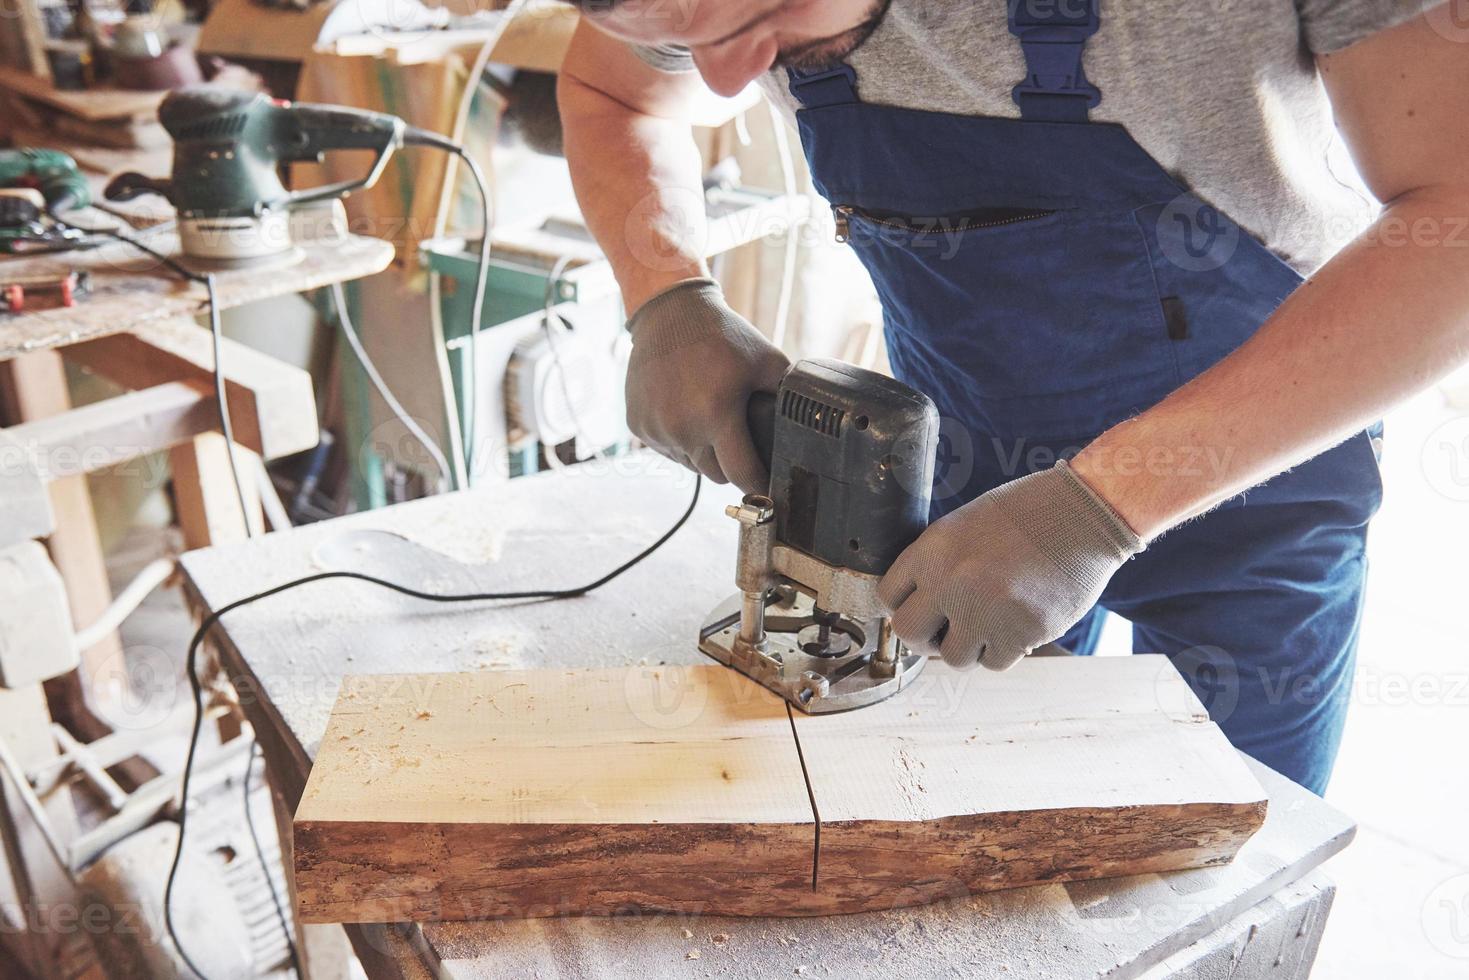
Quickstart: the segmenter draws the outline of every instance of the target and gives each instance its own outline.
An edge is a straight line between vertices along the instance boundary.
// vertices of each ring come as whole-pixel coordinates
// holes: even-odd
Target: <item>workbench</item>
[[[115,769],[129,786],[148,787],[156,799],[159,773],[112,727],[108,717],[119,717],[107,683],[126,663],[117,634],[104,629],[78,652],[70,632],[103,620],[112,600],[87,474],[167,452],[177,521],[190,548],[238,536],[261,524],[256,481],[260,463],[315,447],[320,427],[309,373],[222,337],[221,372],[244,476],[245,514],[240,509],[213,388],[215,364],[211,334],[196,321],[205,308],[205,287],[185,280],[129,245],[115,241],[95,249],[4,259],[0,277],[54,278],[75,270],[89,274],[92,288],[72,306],[0,313],[0,439],[6,451],[6,493],[32,491],[0,501],[10,519],[0,524],[0,555],[11,548],[36,549],[32,539],[46,538],[45,570],[59,571],[48,592],[70,608],[54,652],[31,637],[0,636],[0,645],[19,643],[46,667],[20,687],[0,689],[0,735],[28,773],[54,765],[64,750],[63,735],[97,752],[119,750]],[[216,278],[221,309],[377,273],[392,261],[392,246],[382,241],[340,233],[302,243],[294,261],[224,271]],[[66,907],[75,902],[75,885],[57,872],[14,794],[0,790],[0,836],[8,851],[0,862],[0,879],[20,883],[15,908]],[[36,976],[60,976],[68,971],[63,952],[85,937],[67,929],[37,928],[33,935],[0,937],[23,950],[20,961]],[[63,360],[115,383],[123,392],[80,407],[72,407]],[[69,787],[53,789],[47,807],[57,837],[68,846],[81,836]],[[155,226],[132,232],[162,254],[177,254],[178,238],[170,227]],[[76,217],[77,224],[95,228],[116,224],[107,214],[89,210]]]
[[[185,280],[131,245],[120,241],[74,252],[7,258],[0,267],[0,276],[37,277],[59,276],[74,270],[89,273],[92,291],[74,307],[45,309],[0,319],[0,360],[137,330],[149,324],[184,317],[193,318],[207,312],[207,294],[203,285]],[[307,242],[285,257],[215,273],[220,309],[372,275],[386,268],[393,257],[390,243],[353,234]],[[179,255],[178,234],[170,227],[127,232],[163,255]],[[117,223],[97,212],[84,212],[75,222],[88,228]]]
[[[351,927],[348,931],[370,977],[842,976],[1079,977],[1305,978],[1335,889],[1318,867],[1352,839],[1353,822],[1314,796],[1251,760],[1272,799],[1267,822],[1229,867],[1069,884],[968,896],[914,909],[817,919],[726,919],[658,915]],[[443,605],[421,603],[361,582],[326,580],[228,614],[211,634],[263,747],[281,804],[295,809],[344,674],[701,662],[694,636],[708,609],[732,592],[736,526],[722,511],[737,495],[706,484],[691,520],[656,554],[590,596],[566,601]],[[634,555],[675,521],[693,493],[693,477],[660,458],[641,453],[486,488],[446,495],[184,555],[186,590],[200,614],[304,573],[351,568],[433,591],[563,588],[586,582]]]

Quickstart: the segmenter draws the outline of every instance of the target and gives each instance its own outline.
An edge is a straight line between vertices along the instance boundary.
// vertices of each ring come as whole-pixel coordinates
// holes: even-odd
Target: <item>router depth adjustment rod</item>
[[[750,495],[726,512],[740,524],[735,580],[739,593],[716,609],[700,632],[700,649],[708,656],[754,679],[809,714],[838,711],[875,703],[895,694],[923,668],[927,658],[909,654],[894,636],[876,587],[887,568],[927,525],[938,425],[937,412],[929,398],[890,378],[833,360],[806,360],[789,370],[775,395],[757,393],[750,401],[749,418],[754,440],[771,473],[770,495]]]

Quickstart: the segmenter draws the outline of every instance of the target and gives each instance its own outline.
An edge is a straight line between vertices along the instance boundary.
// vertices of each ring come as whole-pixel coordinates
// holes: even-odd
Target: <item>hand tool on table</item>
[[[91,203],[90,191],[74,160],[64,152],[46,149],[0,149],[0,189],[31,188],[40,192],[44,199],[46,209],[58,213],[85,207]]]
[[[740,523],[736,576],[737,594],[715,609],[698,634],[701,652],[746,675],[809,714],[840,711],[875,703],[896,694],[923,668],[927,658],[909,653],[894,635],[877,595],[877,583],[892,562],[927,526],[939,424],[936,408],[928,397],[891,378],[834,360],[814,359],[799,362],[784,377],[777,392],[753,395],[747,410],[753,437],[770,473],[769,495],[750,495],[726,512]]]
[[[27,296],[38,293],[56,293],[56,299],[52,306],[69,307],[73,306],[77,297],[85,294],[90,289],[90,276],[85,270],[48,276],[10,277],[0,277],[0,311],[17,312],[35,308]]]
[[[42,193],[34,188],[0,188],[0,253],[20,255],[72,250],[85,245],[85,232],[57,223],[48,212]]]
[[[176,207],[183,254],[196,259],[233,264],[280,256],[294,251],[289,220],[292,210],[306,204],[337,199],[375,184],[395,150],[411,144],[458,150],[441,136],[409,126],[396,116],[341,106],[284,102],[260,94],[203,86],[179,88],[164,99],[159,108],[159,121],[175,142],[171,177],[162,180],[131,172],[117,175],[104,191],[108,200],[125,201],[146,193],[159,193]],[[329,150],[367,150],[375,154],[367,173],[361,177],[297,191],[287,190],[280,180],[279,163],[320,162]]]

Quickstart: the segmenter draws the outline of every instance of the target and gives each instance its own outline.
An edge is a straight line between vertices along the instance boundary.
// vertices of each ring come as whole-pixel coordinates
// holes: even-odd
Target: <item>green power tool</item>
[[[262,95],[205,86],[190,86],[172,92],[160,105],[159,120],[175,142],[171,177],[163,181],[131,172],[117,176],[104,191],[109,200],[127,200],[144,193],[160,193],[176,207],[183,254],[194,258],[231,263],[277,256],[291,251],[290,210],[301,205],[340,197],[375,184],[395,150],[410,144],[444,146],[444,138],[408,126],[395,116],[347,107],[284,102]],[[327,150],[367,150],[375,154],[364,177],[297,191],[286,190],[277,168],[283,162],[320,162]]]
[[[88,206],[91,202],[90,191],[74,160],[64,152],[42,149],[0,149],[0,252],[12,253],[62,250],[75,247],[79,236],[56,225],[48,216]]]
[[[92,202],[89,189],[74,160],[64,152],[44,149],[0,149],[0,188],[34,188],[44,196],[47,209],[58,213],[88,206]]]

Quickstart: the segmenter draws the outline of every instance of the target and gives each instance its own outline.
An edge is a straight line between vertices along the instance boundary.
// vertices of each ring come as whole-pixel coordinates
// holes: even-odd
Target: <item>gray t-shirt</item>
[[[1102,5],[1102,27],[1085,49],[1086,76],[1104,93],[1092,119],[1123,124],[1143,147],[1188,188],[1222,209],[1303,274],[1310,274],[1370,222],[1376,212],[1336,134],[1329,105],[1311,55],[1332,52],[1424,11],[1436,0],[1214,0],[1208,3],[1154,0],[1109,0]],[[860,97],[867,102],[958,114],[1018,117],[1010,91],[1026,72],[1019,40],[1009,33],[1003,2],[967,0],[894,0],[887,17],[867,42],[847,60],[857,72]],[[690,70],[688,51],[670,46],[638,49],[640,58],[667,71]],[[783,70],[761,80],[767,95],[794,113]]]

